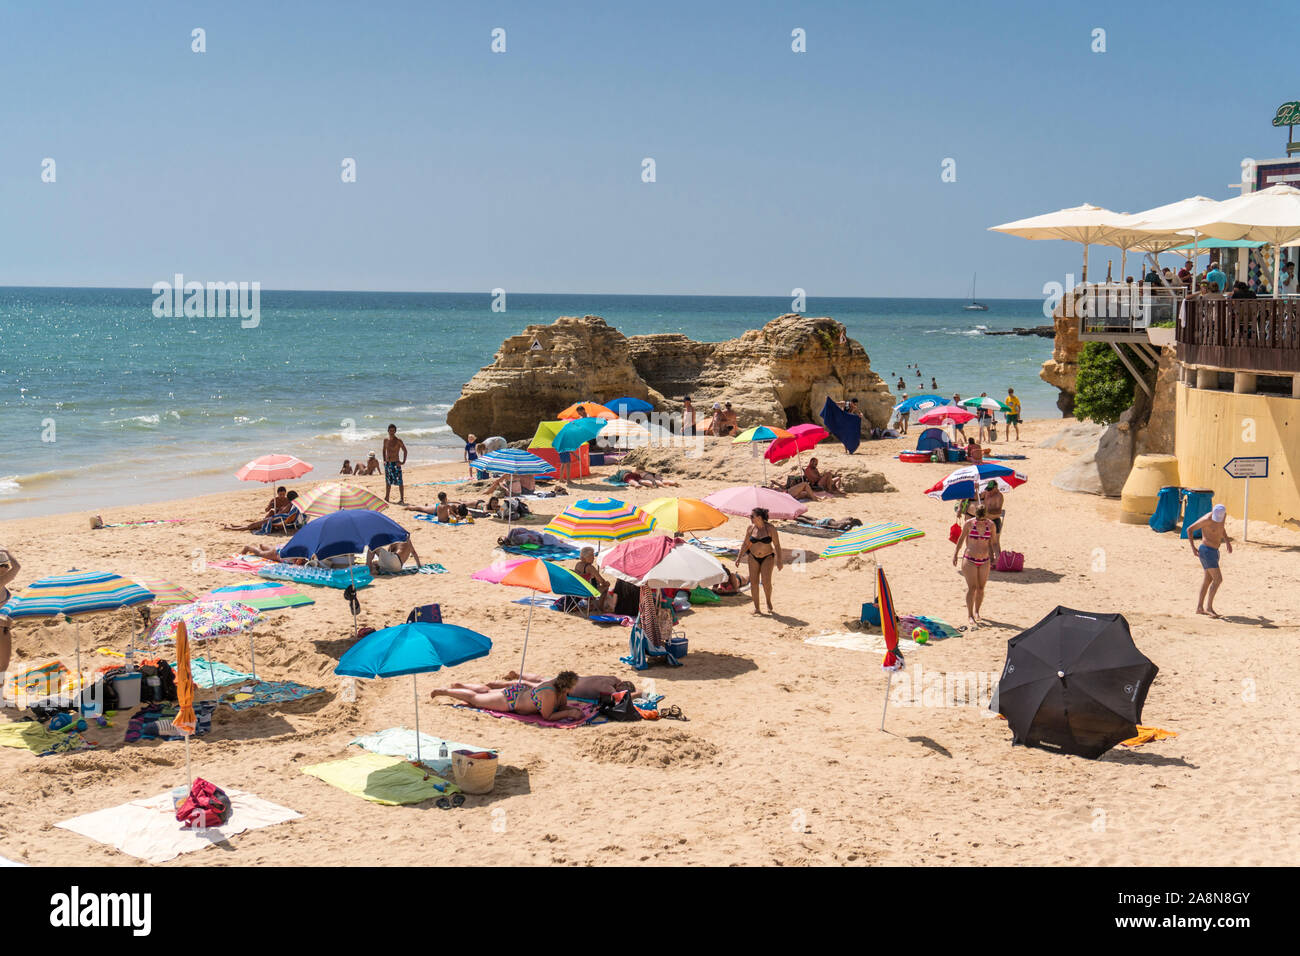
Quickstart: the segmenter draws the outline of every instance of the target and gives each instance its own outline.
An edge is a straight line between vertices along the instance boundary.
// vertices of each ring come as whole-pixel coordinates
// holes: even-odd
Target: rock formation
[[[700,421],[707,419],[712,402],[732,401],[742,427],[760,423],[791,424],[820,421],[818,414],[825,399],[858,398],[867,422],[876,425],[886,425],[894,401],[887,385],[872,369],[864,347],[846,336],[844,326],[832,319],[786,314],[727,342],[699,343],[677,333],[626,337],[597,316],[563,317],[548,326],[532,326],[505,341],[493,362],[472,377],[446,418],[454,433],[499,434],[513,440],[531,436],[538,422],[579,400],[607,401],[626,395],[648,399],[659,411],[679,412],[682,398],[691,394]]]
[[[1126,421],[1105,426],[1087,426],[1093,434],[1085,437],[1082,427],[1076,426],[1042,444],[1047,447],[1079,448],[1082,452],[1079,460],[1059,472],[1052,480],[1052,485],[1065,490],[1119,498],[1132,466],[1134,442],[1133,430]],[[1047,442],[1060,442],[1051,446]]]
[[[1053,357],[1043,363],[1039,377],[1061,391],[1056,404],[1065,417],[1073,414],[1077,369],[1077,360],[1081,345],[1078,338],[1079,324],[1078,308],[1068,308],[1066,304],[1071,301],[1068,295],[1063,297],[1053,314],[1055,331]]]
[[[1176,395],[1178,369],[1175,347],[1167,346],[1161,349],[1153,395],[1146,422],[1138,428],[1134,454],[1174,454],[1175,443]]]

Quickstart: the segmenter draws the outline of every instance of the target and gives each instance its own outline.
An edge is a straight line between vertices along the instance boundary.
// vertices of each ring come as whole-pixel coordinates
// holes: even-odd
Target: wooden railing
[[[1186,302],[1184,317],[1176,322],[1177,358],[1184,363],[1267,373],[1300,373],[1300,298],[1225,299],[1191,298]]]

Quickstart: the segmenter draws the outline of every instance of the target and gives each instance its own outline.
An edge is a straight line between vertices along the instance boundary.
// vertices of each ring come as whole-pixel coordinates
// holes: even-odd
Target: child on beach
[[[1196,610],[1196,614],[1205,614],[1217,620],[1220,616],[1213,607],[1213,600],[1222,582],[1219,548],[1225,544],[1230,555],[1233,550],[1231,540],[1226,530],[1226,506],[1217,503],[1211,511],[1188,527],[1188,538],[1193,554],[1197,556],[1204,571]],[[1202,537],[1200,544],[1196,541],[1198,534]]]
[[[481,446],[477,443],[476,436],[472,433],[467,436],[466,443],[464,447],[465,460],[469,467],[468,478],[473,479],[475,471],[474,463],[477,459],[480,453]]]

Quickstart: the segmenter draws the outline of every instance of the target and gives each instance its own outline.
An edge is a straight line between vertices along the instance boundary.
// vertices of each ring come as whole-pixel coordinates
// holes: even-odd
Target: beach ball
[[[919,644],[924,644],[928,642],[930,636],[928,630],[924,627],[919,626],[912,631],[912,639]]]

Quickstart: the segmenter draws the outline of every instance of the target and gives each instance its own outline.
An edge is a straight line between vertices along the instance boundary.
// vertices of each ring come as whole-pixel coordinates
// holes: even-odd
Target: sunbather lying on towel
[[[385,547],[370,552],[366,561],[366,565],[373,575],[379,573],[391,574],[400,572],[408,558],[413,559],[416,567],[420,567],[421,563],[413,543],[408,540],[393,543]]]
[[[239,555],[251,555],[268,560],[289,564],[302,565],[307,563],[307,558],[285,558],[280,555],[279,549],[270,546],[262,547],[254,545],[246,545],[240,550]]]
[[[632,682],[610,675],[580,676],[574,685],[568,692],[569,696],[589,700],[598,700],[603,696],[612,696],[615,692],[624,691],[636,694],[636,688]],[[480,693],[486,693],[521,683],[531,687],[537,687],[547,682],[542,676],[534,674],[525,674],[521,676],[512,670],[505,675],[505,679],[490,681],[484,684],[454,683],[450,687],[457,689],[471,690]]]
[[[406,510],[435,516],[438,522],[447,523],[452,523],[459,517],[468,516],[468,506],[462,502],[451,502],[445,490],[437,494],[437,504],[432,508],[428,508],[411,505],[406,505]]]
[[[477,518],[486,518],[496,515],[500,508],[500,499],[494,496],[487,499],[478,499],[472,504],[467,506],[467,511],[470,516]]]
[[[432,691],[431,697],[447,696],[479,709],[524,715],[536,714],[547,720],[560,721],[581,719],[585,714],[580,709],[568,706],[567,696],[578,681],[577,673],[565,670],[550,681],[531,686],[523,681],[514,681],[500,689],[489,689],[485,692],[457,687],[437,688]]]
[[[733,570],[727,569],[728,578],[726,582],[720,583],[712,588],[713,592],[721,596],[726,596],[738,594],[742,588],[748,584],[748,579],[744,576]]]
[[[863,523],[858,519],[853,517],[839,518],[838,519],[826,517],[815,519],[806,515],[795,516],[795,522],[809,527],[827,528],[837,530],[847,530],[861,525]]]

